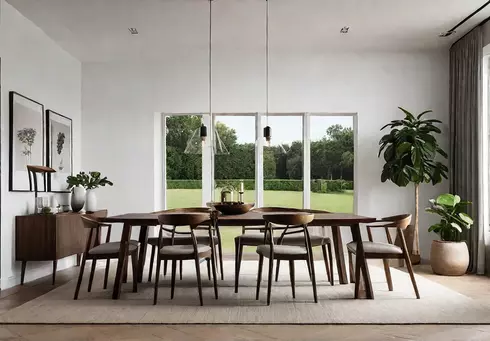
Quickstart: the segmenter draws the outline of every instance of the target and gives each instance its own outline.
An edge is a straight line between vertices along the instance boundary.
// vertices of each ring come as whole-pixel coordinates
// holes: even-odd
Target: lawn
[[[311,193],[311,209],[317,209],[326,210],[334,212],[343,212],[348,213],[353,212],[353,191],[347,191],[344,193]],[[202,203],[201,193],[201,189],[172,189],[167,191],[167,208],[192,207],[200,207]],[[275,206],[303,208],[302,200],[303,192],[281,191],[264,191],[264,206]],[[240,228],[226,227],[221,230],[224,251],[232,252],[234,248],[233,238],[240,233]],[[255,198],[255,191],[245,191],[245,202],[254,202]],[[221,197],[218,189],[215,194],[215,198]]]

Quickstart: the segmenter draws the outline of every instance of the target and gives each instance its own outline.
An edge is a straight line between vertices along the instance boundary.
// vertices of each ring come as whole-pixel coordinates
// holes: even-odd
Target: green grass
[[[335,212],[342,212],[349,213],[353,212],[353,191],[347,191],[344,193],[311,193],[311,208],[325,210]],[[167,191],[167,208],[193,207],[200,207],[202,204],[202,193],[200,189],[172,189]],[[303,207],[303,192],[281,191],[264,191],[264,206],[277,206],[299,208]],[[241,227],[227,227],[220,230],[223,242],[223,249],[227,252],[232,252],[234,248],[234,237],[241,233]],[[255,202],[255,191],[246,191],[244,200],[247,202]],[[221,195],[217,189],[214,197],[218,199]]]

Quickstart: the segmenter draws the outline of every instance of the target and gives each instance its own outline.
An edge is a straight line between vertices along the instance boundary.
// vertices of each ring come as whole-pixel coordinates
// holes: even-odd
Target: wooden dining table
[[[332,230],[332,236],[340,284],[348,284],[347,274],[343,249],[343,244],[340,227],[350,227],[353,240],[357,242],[356,264],[360,264],[360,268],[364,283],[364,287],[366,298],[371,299],[374,297],[367,264],[364,254],[361,235],[360,224],[371,223],[377,220],[374,218],[345,213],[315,213],[315,218],[308,226],[319,227],[330,226]],[[114,299],[119,299],[121,294],[121,289],[123,281],[125,264],[128,254],[129,243],[133,226],[140,226],[139,237],[140,249],[138,263],[138,282],[142,281],[144,267],[145,263],[148,237],[148,227],[159,225],[158,218],[158,214],[146,213],[130,213],[119,215],[106,217],[101,219],[105,223],[123,223],[123,228],[121,238],[121,243],[112,297]],[[247,213],[239,215],[219,215],[217,223],[219,227],[234,226],[255,226],[265,224],[263,217],[263,213],[252,210]],[[269,212],[266,214],[273,214],[273,212]]]

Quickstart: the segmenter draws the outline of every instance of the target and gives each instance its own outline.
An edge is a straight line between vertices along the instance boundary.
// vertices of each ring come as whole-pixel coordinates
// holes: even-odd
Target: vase
[[[72,191],[71,202],[72,211],[74,212],[78,212],[82,210],[85,204],[85,188],[79,186],[75,186]]]
[[[87,189],[86,195],[85,208],[86,212],[95,212],[97,209],[97,199],[95,189],[89,189],[88,191]]]

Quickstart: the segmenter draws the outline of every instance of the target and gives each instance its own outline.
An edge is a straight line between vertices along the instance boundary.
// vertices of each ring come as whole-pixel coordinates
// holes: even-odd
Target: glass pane
[[[267,123],[267,118],[263,117],[262,123],[264,127],[268,124],[271,128],[271,146],[264,146],[264,159],[263,163],[264,177],[264,206],[275,206],[297,208],[303,208],[303,144],[302,140],[303,132],[303,121],[302,116],[270,116]]]
[[[353,117],[349,116],[311,116],[310,121],[310,129],[311,185],[311,190],[310,197],[312,209],[317,209],[326,210],[334,212],[340,212],[353,213],[353,185],[354,150]]]
[[[196,115],[180,115],[178,116],[166,116],[166,165],[167,187],[166,200],[168,209],[186,207],[198,207],[202,206],[202,154],[190,154],[184,153],[189,140],[197,129],[201,126],[201,117]]]
[[[240,183],[243,182],[244,186],[243,202],[255,202],[255,142],[256,138],[255,127],[255,116],[228,116],[222,115],[215,117],[215,126],[223,144],[225,145],[229,153],[228,155],[215,155],[215,201],[220,201],[221,197],[221,190],[226,187],[232,187],[235,191],[233,194],[233,201],[239,201],[238,192],[240,188]],[[222,227],[221,231],[223,247],[224,251],[230,253],[234,251],[234,237],[241,234],[241,227]]]

